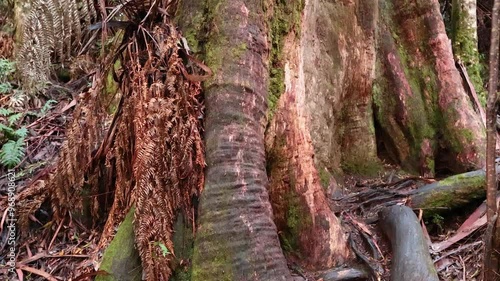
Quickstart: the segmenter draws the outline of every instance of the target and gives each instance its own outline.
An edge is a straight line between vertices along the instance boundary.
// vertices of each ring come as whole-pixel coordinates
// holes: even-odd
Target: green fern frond
[[[2,148],[0,151],[0,164],[9,168],[11,168],[19,164],[25,155],[25,138],[21,138],[16,141],[10,140],[2,146]]]
[[[12,114],[14,112],[11,109],[7,108],[0,108],[0,116],[7,116]]]
[[[10,115],[8,118],[9,126],[11,126],[22,118],[25,115],[22,113],[15,113],[17,114]]]
[[[9,60],[5,59],[0,59],[0,78],[3,78],[8,76],[14,73],[15,71],[15,63]]]
[[[26,137],[28,133],[28,131],[26,127],[20,127],[22,128],[18,129],[13,133],[20,138],[26,138]]]
[[[15,133],[14,129],[12,129],[12,128],[1,123],[0,124],[0,132],[1,132],[8,136],[14,135]]]
[[[0,83],[0,94],[6,94],[11,92],[12,90],[13,89],[11,84],[7,82],[3,83]]]
[[[48,100],[41,109],[40,113],[39,114],[40,117],[45,116],[48,111],[52,108],[52,104],[57,104],[57,101],[53,100]]]

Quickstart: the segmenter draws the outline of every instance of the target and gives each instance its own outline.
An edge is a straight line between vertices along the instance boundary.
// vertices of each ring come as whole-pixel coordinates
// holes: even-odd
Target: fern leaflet
[[[25,138],[21,138],[16,141],[10,140],[3,145],[0,151],[0,164],[9,168],[12,168],[20,163],[25,154]]]

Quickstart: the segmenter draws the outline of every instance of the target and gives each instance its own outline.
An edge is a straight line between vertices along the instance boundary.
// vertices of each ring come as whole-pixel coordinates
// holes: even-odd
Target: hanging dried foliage
[[[179,48],[180,36],[172,26],[156,26],[152,34],[154,44],[149,48],[146,61],[142,65],[135,49],[129,49],[129,54],[132,59],[127,67],[129,83],[123,83],[130,86],[123,92],[130,94],[134,103],[135,144],[134,175],[137,184],[132,195],[137,206],[135,225],[136,240],[143,262],[143,266],[148,280],[167,280],[170,273],[168,261],[173,257],[164,253],[159,245],[164,244],[173,254],[173,246],[171,240],[173,223],[177,210],[181,209],[191,218],[193,214],[191,202],[193,196],[198,196],[203,184],[203,173],[204,159],[200,132],[201,128],[199,118],[202,113],[202,105],[199,101],[200,85],[189,81],[183,75],[184,66],[179,55],[181,51]]]
[[[173,222],[180,210],[186,218],[194,219],[193,199],[199,196],[204,182],[204,156],[202,136],[202,124],[203,108],[200,83],[204,76],[195,74],[201,69],[210,71],[191,57],[182,44],[181,35],[168,20],[169,6],[157,7],[157,13],[149,13],[151,23],[130,24],[124,32],[122,41],[110,55],[106,57],[94,76],[93,88],[83,94],[73,117],[73,123],[68,129],[68,138],[63,147],[55,174],[50,183],[54,213],[58,220],[69,217],[92,218],[88,223],[98,224],[102,218],[107,218],[101,239],[100,248],[105,247],[113,235],[115,229],[131,206],[135,204],[135,226],[136,242],[143,264],[143,271],[147,280],[167,280],[171,274],[170,263],[175,255],[172,242]],[[102,95],[105,82],[111,72],[120,86],[120,101],[114,114],[108,114],[109,101],[113,99]],[[131,5],[124,13],[139,14],[139,7]],[[113,66],[120,59],[121,68],[117,72]]]

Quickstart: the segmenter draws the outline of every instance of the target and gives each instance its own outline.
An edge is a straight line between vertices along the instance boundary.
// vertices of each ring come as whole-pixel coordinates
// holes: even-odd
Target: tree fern
[[[12,89],[13,89],[11,84],[7,82],[3,83],[0,83],[0,94],[6,94],[12,91]]]
[[[19,164],[23,158],[25,154],[25,138],[21,138],[16,141],[10,140],[5,143],[0,151],[0,164],[9,168],[11,168]]]

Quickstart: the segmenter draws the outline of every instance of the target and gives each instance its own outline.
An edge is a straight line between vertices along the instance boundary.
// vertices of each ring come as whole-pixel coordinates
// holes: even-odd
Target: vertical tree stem
[[[487,213],[488,227],[485,236],[485,244],[484,267],[483,273],[484,275],[484,280],[496,280],[495,274],[498,270],[498,263],[492,256],[495,242],[491,239],[496,236],[494,227],[497,210],[496,201],[496,190],[495,155],[496,133],[496,108],[497,94],[498,72],[499,25],[498,13],[500,5],[500,0],[495,0],[493,10],[489,69],[489,88],[487,104],[487,129],[486,170],[487,196]]]

